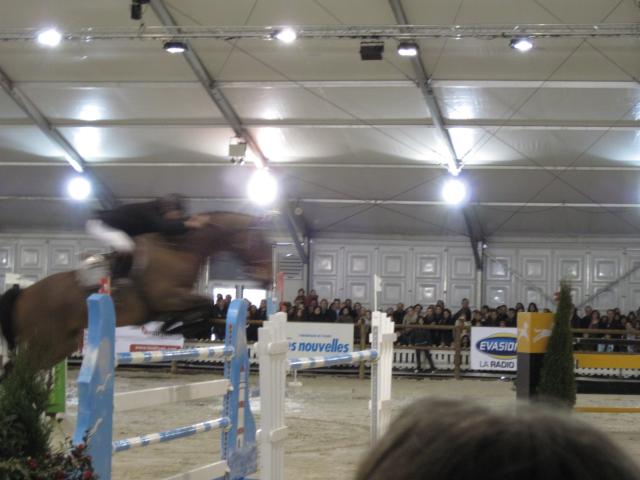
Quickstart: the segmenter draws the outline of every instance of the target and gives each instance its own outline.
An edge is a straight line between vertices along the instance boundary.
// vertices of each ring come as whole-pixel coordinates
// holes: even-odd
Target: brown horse
[[[114,292],[117,326],[139,325],[149,321],[154,314],[184,311],[211,303],[212,299],[192,292],[200,271],[208,256],[224,250],[235,254],[244,262],[248,275],[266,287],[272,280],[272,254],[271,245],[260,230],[253,228],[257,218],[242,214],[218,212],[206,214],[208,221],[204,227],[172,239],[163,238],[155,234],[141,236],[136,239],[136,261],[143,256],[145,266],[134,275],[134,284]],[[21,291],[6,311],[10,311],[9,318],[0,319],[5,325],[8,321],[13,341],[18,345],[26,344],[37,367],[48,368],[65,358],[76,350],[87,323],[86,297],[92,292],[78,283],[76,270],[52,275]]]

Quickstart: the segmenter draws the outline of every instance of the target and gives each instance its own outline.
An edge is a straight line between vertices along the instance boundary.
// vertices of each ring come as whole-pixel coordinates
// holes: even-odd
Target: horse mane
[[[216,251],[221,250],[232,250],[238,233],[251,231],[259,221],[256,217],[242,213],[228,212],[207,212],[199,213],[199,215],[208,217],[209,223],[201,228],[190,232],[183,236],[178,240],[181,247],[194,251],[203,256],[207,256]]]

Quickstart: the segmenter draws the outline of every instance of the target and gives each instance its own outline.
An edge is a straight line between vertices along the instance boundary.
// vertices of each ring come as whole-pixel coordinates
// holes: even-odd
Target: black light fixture
[[[131,7],[131,19],[136,20],[141,20],[142,18],[142,5],[147,4],[151,1],[149,0],[132,0]]]
[[[359,51],[362,61],[371,60],[383,60],[384,43],[380,41],[363,41],[360,45],[360,49]]]
[[[166,41],[163,46],[164,50],[170,53],[183,53],[188,50],[188,46],[185,42],[177,41]]]

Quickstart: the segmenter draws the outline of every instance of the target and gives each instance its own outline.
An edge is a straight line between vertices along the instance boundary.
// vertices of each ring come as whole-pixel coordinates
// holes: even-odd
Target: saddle
[[[76,277],[80,285],[88,289],[100,288],[101,280],[106,277],[110,277],[114,282],[120,279],[129,278],[132,269],[137,270],[143,268],[143,262],[139,260],[140,256],[137,251],[133,254],[116,252],[94,254],[83,259],[78,266],[76,270]]]

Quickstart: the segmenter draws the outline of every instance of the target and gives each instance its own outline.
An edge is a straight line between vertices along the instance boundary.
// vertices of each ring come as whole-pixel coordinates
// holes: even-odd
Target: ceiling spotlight
[[[173,54],[178,53],[183,53],[188,50],[188,46],[186,43],[179,41],[169,41],[164,43],[163,47],[165,51]]]
[[[510,47],[517,50],[521,52],[527,52],[533,48],[533,42],[530,38],[524,37],[518,37],[510,40]]]
[[[37,36],[37,41],[42,45],[50,47],[54,47],[58,46],[62,39],[62,34],[54,28],[51,28],[40,32]]]
[[[371,60],[382,60],[383,56],[384,46],[384,42],[361,42],[360,49],[359,53],[362,61]]]
[[[285,27],[285,28],[278,30],[274,33],[274,37],[283,42],[284,43],[291,43],[297,39],[297,33],[293,29],[289,27]]]
[[[398,45],[397,52],[400,56],[416,56],[418,52],[418,45],[413,42],[402,42]]]
[[[83,201],[87,199],[92,192],[92,188],[91,184],[85,177],[81,176],[76,176],[71,179],[68,183],[67,187],[67,191],[70,197],[75,200],[79,201]]]
[[[278,188],[277,182],[275,178],[265,167],[254,171],[247,185],[247,194],[250,200],[255,203],[262,206],[270,205],[276,199]]]
[[[466,199],[467,193],[465,184],[460,180],[451,178],[447,180],[443,186],[442,191],[442,197],[445,202],[452,205],[456,205],[462,203]]]

